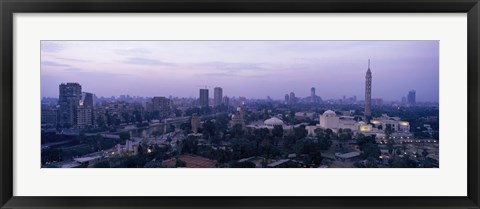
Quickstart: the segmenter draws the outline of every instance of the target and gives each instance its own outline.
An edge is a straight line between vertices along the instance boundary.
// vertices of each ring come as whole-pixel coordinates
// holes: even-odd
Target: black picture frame
[[[0,135],[0,202],[1,208],[470,208],[479,208],[479,153],[480,149],[478,139],[480,130],[478,126],[479,110],[478,106],[480,81],[479,72],[480,49],[479,35],[480,5],[478,0],[335,0],[173,0],[59,0],[0,0],[1,18],[1,52],[0,116],[1,120]],[[270,13],[278,13],[282,12],[293,13],[344,13],[467,13],[468,23],[468,161],[468,195],[464,197],[338,197],[27,197],[13,196],[13,120],[13,111],[15,107],[13,103],[13,18],[14,13],[157,13],[155,12],[170,13],[204,12],[253,13],[263,12]]]

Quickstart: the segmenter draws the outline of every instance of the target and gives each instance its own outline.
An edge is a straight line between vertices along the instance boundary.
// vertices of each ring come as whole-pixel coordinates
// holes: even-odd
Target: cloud
[[[115,52],[116,54],[123,55],[134,55],[149,54],[152,52],[145,49],[139,48],[133,48],[129,49],[116,49]]]
[[[81,68],[77,68],[73,67],[71,68],[65,68],[65,71],[74,72],[79,72],[83,70]]]
[[[56,57],[55,59],[68,61],[79,62],[91,62],[89,61],[84,59],[68,58],[64,58]]]
[[[53,42],[49,41],[41,41],[41,52],[56,52],[60,51],[64,49],[64,46],[58,43]]]
[[[158,60],[146,58],[135,57],[131,57],[121,62],[128,64],[142,65],[159,66],[174,66],[174,64],[173,63],[163,62]]]
[[[59,67],[70,67],[70,65],[63,64],[55,62],[49,61],[44,61],[43,60],[42,65],[48,66]]]
[[[242,71],[260,71],[258,70],[265,71],[270,71],[270,69],[263,67],[263,63],[249,63],[229,62],[204,62],[206,63],[201,63],[197,64],[197,66],[208,67],[214,68],[218,70],[226,71],[232,73],[234,73]]]
[[[198,73],[197,75],[209,76],[218,77],[225,77],[229,76],[238,77],[252,78],[257,77],[263,77],[272,74],[273,70],[264,66],[267,64],[261,63],[252,63],[230,62],[207,62],[203,63],[198,63],[193,66],[197,66],[209,69],[214,71],[202,73]]]

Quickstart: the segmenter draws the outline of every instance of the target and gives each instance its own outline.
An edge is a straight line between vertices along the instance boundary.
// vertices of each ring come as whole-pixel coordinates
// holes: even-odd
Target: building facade
[[[222,105],[222,103],[223,89],[220,87],[215,87],[214,90],[214,106],[218,106]]]
[[[416,103],[416,91],[414,90],[412,90],[408,92],[408,94],[407,101],[409,106],[414,106]]]
[[[152,111],[154,112],[158,112],[158,115],[159,119],[163,119],[168,117],[170,114],[170,100],[165,97],[153,97],[152,100]]]
[[[209,105],[209,90],[207,89],[200,89],[199,102],[200,106],[203,107],[208,107]]]
[[[59,85],[59,100],[58,102],[59,106],[58,117],[59,126],[65,128],[69,128],[75,126],[77,123],[77,108],[81,99],[82,95],[81,85],[77,83],[67,83],[65,84],[63,83]]]

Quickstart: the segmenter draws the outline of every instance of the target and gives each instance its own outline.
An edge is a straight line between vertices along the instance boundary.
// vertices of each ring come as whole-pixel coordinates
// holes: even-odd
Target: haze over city
[[[300,97],[309,96],[311,86],[316,88],[316,94],[325,99],[334,99],[353,96],[360,98],[364,96],[365,74],[368,67],[367,59],[371,59],[371,71],[373,76],[372,97],[393,101],[398,101],[414,88],[416,92],[417,101],[429,101],[438,102],[439,92],[439,41],[433,41],[41,41],[41,87],[42,97],[58,97],[58,84],[69,82],[81,82],[84,91],[107,97],[120,95],[151,96],[198,97],[198,89],[208,86],[212,89],[216,86],[222,87],[224,96],[245,96],[249,98],[265,98],[269,96],[274,99],[282,99],[286,93],[293,92]]]

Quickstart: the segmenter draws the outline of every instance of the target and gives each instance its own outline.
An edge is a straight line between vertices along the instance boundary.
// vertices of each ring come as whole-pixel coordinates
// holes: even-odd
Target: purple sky
[[[58,97],[58,84],[69,82],[79,82],[83,91],[94,93],[98,96],[116,96],[125,94],[140,96],[159,96],[198,97],[200,87],[208,85],[212,91],[215,86],[223,87],[223,94],[229,96],[245,96],[249,98],[265,98],[269,96],[275,99],[283,99],[285,94],[293,91],[299,97],[309,96],[311,87],[315,87],[317,95],[325,99],[356,96],[361,101],[364,97],[365,73],[367,69],[367,60],[371,58],[372,84],[372,97],[387,100],[399,100],[411,90],[416,90],[417,101],[438,101],[439,93],[439,41],[434,41],[41,41],[41,87],[42,97]]]

